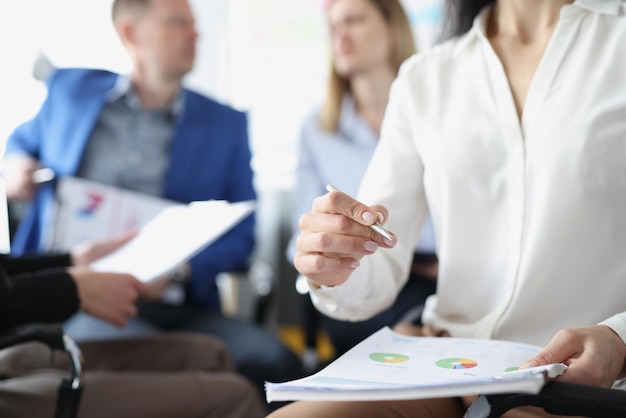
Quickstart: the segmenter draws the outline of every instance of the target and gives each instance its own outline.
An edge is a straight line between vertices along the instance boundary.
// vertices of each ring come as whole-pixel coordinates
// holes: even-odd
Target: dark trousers
[[[234,367],[226,349],[220,341],[206,336],[172,333],[167,335],[95,342],[78,343],[85,359],[84,389],[79,403],[78,418],[169,418],[173,417],[202,418],[260,418],[266,415],[266,409],[256,390],[246,379],[234,373]],[[0,350],[0,416],[4,418],[39,417],[53,417],[60,384],[69,374],[69,357],[61,352],[52,353],[48,347],[40,343],[30,343]]]
[[[411,311],[422,306],[428,296],[436,292],[436,272],[438,260],[434,254],[427,254],[419,253],[414,255],[412,271],[409,279],[399,294],[393,305],[384,311],[367,320],[354,322],[348,321],[341,321],[330,318],[317,312],[307,296],[306,309],[310,311],[304,315],[311,321],[317,322],[321,328],[325,330],[338,356],[342,354],[364,339],[385,326],[392,327],[404,318]],[[315,323],[310,323],[308,327],[318,327]]]
[[[141,302],[139,306],[139,315],[131,320],[125,328],[117,327],[84,313],[77,314],[66,323],[65,330],[70,336],[78,341],[113,339],[127,336],[152,335],[163,332],[184,331],[212,335],[224,342],[234,362],[237,372],[249,379],[257,389],[260,396],[264,396],[264,381],[281,382],[301,377],[305,374],[301,362],[295,353],[286,346],[272,333],[250,322],[237,318],[226,317],[222,313],[195,306],[176,306],[151,302]]]

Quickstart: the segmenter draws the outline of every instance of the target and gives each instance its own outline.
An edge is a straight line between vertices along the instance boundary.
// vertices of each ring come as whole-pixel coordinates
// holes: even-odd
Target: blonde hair
[[[368,0],[380,12],[390,29],[392,41],[391,64],[396,75],[402,62],[415,53],[416,49],[412,29],[405,11],[399,0]],[[343,98],[349,91],[349,81],[337,73],[332,65],[328,81],[326,96],[321,109],[319,121],[321,128],[328,132],[335,132],[338,128]]]

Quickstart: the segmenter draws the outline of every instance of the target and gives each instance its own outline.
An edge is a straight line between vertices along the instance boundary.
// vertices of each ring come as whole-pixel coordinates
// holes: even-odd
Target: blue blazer
[[[170,163],[161,197],[187,203],[194,200],[222,199],[234,202],[255,199],[246,114],[235,110],[192,91],[185,89],[183,114],[178,119],[170,152]],[[43,166],[52,168],[59,177],[76,174],[87,142],[106,100],[107,93],[113,88],[119,75],[105,70],[79,69],[62,69],[55,72],[48,83],[48,96],[38,113],[33,119],[19,126],[9,138],[6,147],[6,156],[15,153],[27,154],[39,160]],[[219,305],[215,278],[218,273],[247,267],[255,241],[253,214],[190,261],[192,276],[188,297],[194,302],[215,307]],[[53,207],[54,183],[42,185],[19,225],[12,243],[12,254],[19,255],[40,250],[42,233],[47,226],[46,218]]]

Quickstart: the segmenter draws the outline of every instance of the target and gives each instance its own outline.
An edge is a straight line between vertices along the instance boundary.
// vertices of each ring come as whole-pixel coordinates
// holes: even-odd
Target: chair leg
[[[77,387],[73,387],[71,379],[64,379],[59,389],[56,408],[55,418],[76,418],[83,388],[81,386]]]

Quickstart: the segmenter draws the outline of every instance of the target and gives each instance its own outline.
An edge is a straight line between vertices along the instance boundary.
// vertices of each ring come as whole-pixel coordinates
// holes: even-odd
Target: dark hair
[[[468,31],[472,26],[474,19],[479,13],[481,9],[487,5],[495,2],[497,0],[446,0],[445,5],[445,13],[442,36],[443,40],[453,37],[462,35]]]

